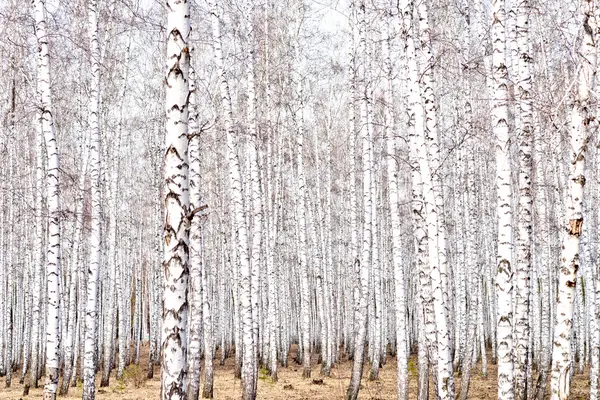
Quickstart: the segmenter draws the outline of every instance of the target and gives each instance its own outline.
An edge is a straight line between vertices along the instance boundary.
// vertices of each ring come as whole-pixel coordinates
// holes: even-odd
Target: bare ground
[[[345,361],[337,365],[332,369],[330,377],[320,376],[320,365],[313,363],[312,379],[303,379],[301,366],[290,358],[296,353],[294,348],[290,357],[289,366],[278,370],[279,381],[273,382],[262,370],[258,384],[258,399],[289,400],[328,400],[343,399],[350,376],[351,362]],[[113,375],[110,387],[97,389],[97,399],[116,400],[147,400],[159,398],[160,385],[159,378],[159,369],[155,368],[154,378],[146,381],[147,369],[147,348],[143,348],[142,359],[139,367],[133,366],[127,369],[123,380],[117,380]],[[396,400],[396,372],[395,359],[388,357],[388,362],[380,371],[380,379],[376,381],[367,380],[369,366],[365,366],[363,382],[359,397],[361,399]],[[233,378],[234,358],[228,358],[223,366],[215,362],[214,399],[239,400],[241,392],[241,380]],[[489,364],[487,377],[482,377],[479,365],[473,370],[469,394],[471,400],[497,399],[496,366]],[[11,388],[5,388],[3,379],[0,385],[0,400],[42,399],[42,388],[31,389],[28,396],[23,396],[23,387],[13,375],[13,384]],[[588,398],[589,388],[589,372],[583,374],[575,374],[572,384],[570,400],[582,400]],[[417,399],[417,373],[414,358],[409,364],[409,399]],[[82,395],[81,383],[76,387],[70,389],[68,396],[61,397],[65,399],[81,399]],[[456,375],[457,393],[460,386],[460,376]],[[314,383],[313,379],[322,379],[322,383]],[[99,377],[96,384],[99,386]]]

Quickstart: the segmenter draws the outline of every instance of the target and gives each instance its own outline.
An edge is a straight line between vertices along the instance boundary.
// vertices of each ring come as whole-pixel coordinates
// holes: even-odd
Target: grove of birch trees
[[[133,368],[143,368],[146,380],[160,379],[154,398],[189,400],[214,397],[221,373],[235,377],[237,395],[245,400],[263,398],[258,381],[278,382],[278,372],[292,368],[298,380],[318,382],[343,374],[344,393],[332,390],[330,398],[373,398],[363,390],[365,382],[379,381],[382,370],[397,371],[395,388],[382,399],[479,399],[468,388],[481,376],[491,384],[489,396],[504,400],[569,400],[574,376],[584,376],[586,399],[600,399],[600,151],[597,67],[600,36],[600,3],[595,0],[160,0],[0,1],[0,378],[0,395],[18,384],[25,399],[39,386],[46,400],[77,393],[91,400]]]

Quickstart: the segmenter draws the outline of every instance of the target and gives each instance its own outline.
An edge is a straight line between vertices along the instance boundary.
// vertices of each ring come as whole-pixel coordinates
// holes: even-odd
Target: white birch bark
[[[268,143],[267,154],[267,160],[266,201],[268,209],[267,227],[268,235],[266,255],[268,295],[268,308],[269,360],[268,364],[271,380],[276,383],[278,366],[277,357],[279,341],[278,336],[279,331],[277,309],[277,276],[275,264],[275,253],[277,232],[278,212],[281,203],[278,195],[280,174],[274,179],[274,155],[275,130],[272,126],[273,121],[271,108],[273,93],[271,83],[270,66],[271,59],[270,42],[271,27],[269,23],[269,17],[273,3],[267,0],[265,8],[265,45],[264,49],[265,55],[265,67],[266,75],[265,79],[266,125]]]
[[[492,117],[493,132],[496,139],[496,169],[498,245],[497,254],[496,291],[498,312],[497,325],[498,385],[498,398],[509,400],[514,399],[513,380],[513,316],[512,303],[513,281],[513,265],[512,196],[511,169],[509,152],[508,97],[508,73],[506,65],[505,6],[505,0],[493,0],[492,38],[494,51],[492,56],[493,72]]]
[[[416,61],[416,53],[412,23],[414,4],[409,0],[405,0],[400,3],[402,37],[404,42],[404,61],[406,65],[401,66],[408,70],[406,81],[407,89],[405,93],[408,117],[408,132],[410,148],[410,155],[412,190],[412,199],[411,203],[414,228],[413,232],[415,240],[417,288],[418,292],[417,317],[417,325],[419,380],[418,399],[427,399],[429,394],[429,372],[428,351],[433,350],[429,355],[433,364],[437,356],[435,349],[431,349],[428,342],[432,333],[429,327],[433,319],[430,301],[430,284],[429,279],[430,271],[427,258],[428,248],[427,244],[428,240],[425,219],[426,212],[423,193],[424,189],[421,167],[418,159],[419,155],[417,124],[423,130],[423,109],[420,100],[418,84],[418,67]]]
[[[90,238],[90,258],[88,270],[85,323],[86,327],[84,351],[84,387],[83,398],[93,400],[95,395],[96,350],[97,312],[98,307],[97,303],[98,291],[101,247],[101,204],[102,198],[100,177],[101,175],[99,116],[100,53],[98,37],[97,1],[91,0],[88,4],[88,11],[92,74],[89,113],[90,135],[90,176],[92,196],[92,214]]]
[[[395,296],[396,346],[397,368],[397,400],[408,400],[408,356],[407,351],[408,347],[406,307],[406,299],[405,276],[402,249],[398,181],[399,171],[396,156],[396,145],[393,103],[393,69],[390,54],[391,29],[390,24],[390,10],[386,10],[386,26],[385,35],[382,41],[382,54],[384,59],[386,72],[384,85],[385,107],[385,114],[386,158],[388,181],[388,195],[392,240],[391,244],[392,250],[392,256],[393,278],[395,290]]]
[[[37,85],[40,97],[40,102],[42,131],[44,136],[47,156],[46,185],[47,193],[48,233],[46,267],[46,290],[47,298],[45,350],[46,358],[46,384],[44,390],[44,400],[55,400],[58,386],[59,372],[60,342],[60,312],[59,308],[60,290],[60,213],[59,190],[59,158],[53,123],[51,92],[50,65],[45,0],[35,0],[35,29],[38,47],[37,62]]]
[[[327,344],[326,357],[322,371],[325,376],[331,376],[331,367],[338,357],[339,347],[339,343],[336,347],[336,335],[339,330],[337,323],[340,313],[337,308],[337,299],[334,293],[334,282],[336,276],[339,276],[339,272],[335,270],[336,263],[334,264],[335,257],[333,244],[334,232],[332,216],[332,177],[333,173],[332,148],[331,130],[332,121],[330,120],[327,127],[326,146],[326,161],[327,167],[324,221],[323,228],[325,231],[325,240],[327,252],[325,258],[325,285],[326,289],[325,300],[325,307],[327,315]]]
[[[206,264],[203,257],[201,261],[202,306],[203,324],[204,365],[204,381],[202,393],[202,398],[213,398],[213,386],[214,380],[213,359],[214,355],[212,339],[213,335],[212,334],[213,331],[212,326],[213,322],[210,303],[211,303],[207,284],[208,278],[206,274]]]
[[[164,180],[163,199],[165,208],[163,233],[164,253],[163,263],[164,273],[162,337],[161,395],[162,400],[185,400],[187,396],[186,375],[188,303],[187,296],[189,265],[189,238],[188,147],[189,85],[189,67],[190,5],[188,1],[167,0],[167,30],[166,119],[166,130],[164,150]]]
[[[77,326],[82,318],[81,313],[78,312],[77,307],[78,285],[83,285],[84,282],[79,281],[82,267],[80,264],[81,248],[81,243],[83,236],[83,194],[85,179],[87,175],[88,155],[88,149],[84,148],[81,160],[81,173],[77,190],[75,217],[73,252],[73,259],[70,266],[71,272],[71,279],[69,291],[69,316],[64,355],[65,353],[63,381],[58,395],[66,395],[71,384],[72,376],[76,374],[76,360],[78,357],[78,348],[76,345],[76,339],[79,332]]]
[[[590,273],[593,285],[587,285],[592,286],[593,290],[589,297],[593,302],[590,308],[590,390],[590,399],[598,399],[600,395],[599,393],[600,363],[600,262],[596,257],[596,262],[590,266]],[[600,7],[596,6],[594,16],[596,20],[596,29],[594,39],[597,44],[600,39],[600,26],[599,22],[600,16]],[[595,200],[600,202],[600,184],[597,183]],[[598,81],[595,79],[592,89],[598,87]],[[600,212],[596,213],[596,224],[600,219]],[[595,170],[597,171],[600,164],[596,158]],[[600,246],[596,245],[596,254],[600,254]],[[596,173],[596,179],[600,178],[600,174]],[[598,150],[595,155],[598,156]]]
[[[358,298],[359,273],[357,268],[360,264],[359,259],[359,249],[357,191],[356,176],[357,166],[356,153],[357,121],[356,104],[358,100],[357,76],[358,42],[358,23],[354,21],[352,36],[352,48],[350,56],[349,103],[349,130],[350,184],[349,194],[350,210],[350,258],[348,261],[348,266],[353,272],[349,278],[350,283],[349,292],[349,304],[352,309],[352,317],[347,325],[346,342],[345,351],[351,354],[354,354],[354,340],[353,333],[355,330],[355,319],[357,314],[355,310],[357,306]],[[350,10],[353,16],[356,14],[355,0],[352,0]]]
[[[118,361],[116,379],[122,379],[125,367],[129,362],[129,343],[131,328],[130,330],[131,319],[130,317],[131,309],[128,305],[126,308],[126,299],[131,298],[129,291],[130,287],[128,269],[125,268],[126,263],[124,259],[124,251],[121,250],[119,259],[116,264],[116,270],[115,283],[117,298],[117,306],[119,311],[118,326]],[[125,248],[131,248],[129,237],[121,238]],[[114,220],[116,226],[117,217]],[[119,167],[115,165],[114,167]]]
[[[527,378],[531,373],[528,363],[529,342],[531,329],[529,324],[530,312],[529,302],[530,292],[530,280],[532,264],[532,226],[533,210],[532,187],[532,170],[533,118],[532,110],[530,65],[532,61],[529,40],[529,15],[531,11],[528,0],[520,0],[517,8],[516,35],[518,50],[518,66],[516,91],[515,95],[517,104],[518,116],[517,132],[519,136],[519,207],[517,253],[516,282],[515,300],[516,304],[515,315],[515,354],[514,358],[515,390],[515,399],[520,400],[527,400],[528,396]]]
[[[244,19],[247,37],[246,52],[246,72],[248,88],[247,115],[248,142],[247,149],[249,168],[249,189],[252,224],[250,256],[251,266],[251,294],[252,316],[253,346],[251,350],[253,355],[254,371],[258,369],[259,338],[260,274],[262,267],[262,260],[261,253],[263,226],[263,215],[260,177],[258,128],[257,124],[255,76],[254,68],[256,48],[254,30],[254,0],[247,0],[245,6],[246,15]],[[256,390],[258,376],[255,372],[253,376],[253,384]]]
[[[593,291],[590,295],[592,302],[590,309],[590,337],[590,399],[598,399],[599,395],[598,385],[599,387],[600,363],[600,306],[599,302],[600,298],[600,261],[594,263],[590,263],[590,267],[593,285]],[[600,185],[597,184],[595,200],[600,200]],[[600,212],[596,216],[596,224],[600,219]],[[597,255],[600,249],[597,246],[596,251]],[[596,169],[599,164],[596,160]]]
[[[24,391],[27,392],[30,386],[37,387],[38,381],[39,350],[41,321],[40,314],[42,269],[41,268],[44,260],[43,249],[43,214],[42,210],[44,202],[43,199],[43,186],[44,168],[43,163],[44,141],[40,111],[38,110],[35,115],[36,137],[36,196],[34,209],[35,217],[35,224],[33,266],[32,311],[31,346],[31,363],[30,368],[29,381],[26,385]]]
[[[191,216],[189,238],[190,243],[189,252],[189,325],[187,371],[188,385],[188,400],[195,400],[199,398],[200,388],[202,339],[202,323],[203,319],[202,306],[202,243],[201,239],[202,231],[201,215],[195,212],[201,205],[200,142],[200,132],[198,120],[199,116],[197,103],[198,99],[195,70],[190,66],[189,83],[190,92],[189,105],[189,145],[188,149],[189,163],[189,193],[190,209],[193,215]]]
[[[303,378],[310,378],[311,374],[311,350],[310,346],[311,342],[310,316],[311,312],[310,307],[311,302],[310,298],[309,275],[309,271],[307,254],[306,189],[306,181],[304,169],[304,120],[303,87],[302,76],[298,75],[298,99],[299,105],[296,118],[297,122],[297,139],[296,137],[297,155],[298,181],[296,191],[297,215],[298,213],[298,250],[300,273],[301,297],[300,311],[302,340],[302,350]]]
[[[363,369],[367,331],[369,288],[369,272],[371,263],[372,249],[372,203],[373,199],[372,192],[372,153],[371,149],[372,141],[371,128],[369,124],[369,88],[370,82],[367,82],[367,42],[366,5],[364,0],[359,0],[357,6],[359,33],[359,41],[356,53],[357,59],[357,85],[360,102],[360,137],[362,148],[363,196],[363,215],[364,215],[362,248],[359,263],[359,288],[357,313],[355,330],[354,357],[350,383],[346,393],[346,400],[356,400],[358,396]]]
[[[424,129],[423,136],[424,143],[421,147],[419,159],[424,186],[424,194],[427,212],[430,264],[432,269],[431,274],[431,282],[433,295],[436,330],[437,364],[437,381],[438,395],[442,398],[454,398],[454,383],[452,363],[452,349],[451,326],[449,315],[452,315],[451,298],[448,292],[448,265],[446,245],[446,229],[444,221],[444,214],[441,177],[439,140],[437,130],[437,114],[433,83],[433,70],[435,62],[429,38],[430,32],[428,18],[428,12],[425,1],[421,1],[418,6],[419,22],[421,37],[421,51],[425,62],[422,83],[422,99],[425,119],[422,128],[418,118],[415,125],[419,133],[419,129]]]
[[[579,268],[579,250],[583,224],[583,191],[585,183],[585,158],[590,124],[594,117],[591,107],[592,102],[591,85],[595,76],[596,60],[596,47],[593,35],[597,28],[597,22],[593,12],[595,1],[585,0],[581,4],[581,12],[583,20],[583,39],[579,56],[579,66],[577,78],[577,91],[571,110],[570,143],[569,159],[571,167],[566,201],[567,205],[567,222],[561,255],[561,263],[558,280],[558,291],[554,337],[554,343],[552,353],[551,398],[555,400],[565,400],[569,398],[572,369],[572,361],[570,357],[573,319],[573,305],[576,292],[576,275]]]

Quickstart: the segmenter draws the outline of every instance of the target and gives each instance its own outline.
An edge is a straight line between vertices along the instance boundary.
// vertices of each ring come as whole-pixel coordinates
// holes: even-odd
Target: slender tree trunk
[[[572,361],[570,356],[571,348],[571,334],[573,322],[573,305],[575,297],[576,277],[579,266],[579,248],[583,225],[583,191],[585,183],[585,164],[586,148],[589,132],[589,126],[594,117],[591,109],[593,102],[590,88],[595,76],[596,60],[596,47],[593,35],[597,28],[597,21],[593,13],[594,1],[590,0],[584,0],[581,5],[582,9],[584,34],[579,55],[580,65],[577,78],[578,90],[573,103],[571,112],[570,145],[569,159],[571,167],[567,197],[567,222],[561,257],[561,264],[558,285],[558,293],[552,357],[551,396],[552,400],[565,400],[569,398]]]
[[[46,366],[46,384],[44,390],[44,400],[55,400],[58,386],[60,349],[60,313],[59,308],[60,288],[60,225],[59,180],[59,158],[53,123],[48,39],[45,0],[35,0],[35,10],[36,34],[38,46],[37,63],[37,84],[41,100],[40,102],[42,131],[44,135],[48,162],[46,180],[47,189],[48,235],[46,266],[47,307],[46,316],[46,338],[45,342]]]
[[[96,348],[97,313],[98,307],[97,303],[101,246],[101,206],[102,196],[100,184],[101,170],[99,120],[99,113],[100,53],[98,39],[97,1],[91,0],[88,5],[92,74],[91,90],[89,111],[90,135],[90,176],[92,196],[92,215],[90,239],[90,263],[88,269],[86,316],[86,325],[84,361],[84,387],[83,398],[93,400],[95,396]]]
[[[195,73],[194,68],[190,67],[189,84],[190,89],[189,112],[189,185],[190,209],[194,214],[191,219],[189,238],[190,242],[189,255],[189,295],[190,301],[187,369],[188,387],[188,400],[195,400],[199,399],[201,367],[203,329],[202,324],[203,319],[202,306],[202,224],[200,210],[202,198],[201,185],[200,131],[199,127],[198,98]],[[194,213],[195,209],[199,211]]]
[[[449,316],[453,314],[452,305],[452,298],[448,292],[448,267],[446,239],[446,229],[444,219],[444,209],[441,178],[440,149],[437,127],[437,112],[433,83],[433,70],[436,63],[432,52],[426,1],[420,1],[418,5],[419,25],[421,37],[421,46],[422,56],[425,62],[423,76],[421,80],[421,94],[424,112],[423,137],[424,142],[419,156],[424,185],[424,194],[426,203],[429,246],[429,257],[431,268],[431,280],[436,330],[436,336],[435,345],[437,349],[437,389],[439,398],[454,398],[454,380],[452,364],[452,324]],[[418,129],[421,124],[417,118],[416,123]]]
[[[497,257],[496,285],[498,310],[497,325],[498,347],[498,398],[509,400],[514,399],[513,382],[513,316],[512,305],[513,277],[513,260],[512,256],[513,242],[512,219],[512,196],[511,169],[509,152],[508,99],[508,74],[506,65],[505,0],[493,0],[492,40],[494,49],[492,59],[493,69],[492,120],[493,132],[497,140],[496,153],[496,169],[498,242]]]
[[[298,248],[300,267],[300,283],[301,287],[300,306],[301,322],[300,326],[302,335],[302,348],[303,378],[310,378],[311,374],[311,353],[310,304],[309,269],[307,257],[307,249],[306,184],[306,180],[304,170],[304,120],[303,87],[302,78],[299,73],[298,86],[299,106],[297,116],[297,121],[298,129],[296,141],[297,149],[298,185],[296,189],[297,193],[298,233],[299,244]]]
[[[41,321],[40,314],[42,270],[41,267],[44,261],[43,250],[43,215],[42,208],[44,203],[43,194],[43,154],[44,150],[42,126],[40,111],[37,111],[35,124],[36,128],[36,182],[35,217],[35,226],[33,266],[32,311],[31,346],[31,363],[29,377],[29,382],[25,384],[24,392],[28,392],[30,386],[37,388],[38,384],[38,367],[40,363],[39,354],[40,333]]]
[[[518,79],[516,91],[517,107],[519,115],[517,129],[517,134],[519,138],[519,206],[516,279],[516,289],[515,341],[515,400],[528,400],[527,377],[532,373],[528,364],[529,342],[531,329],[529,324],[530,312],[529,302],[530,292],[531,261],[533,204],[532,193],[532,162],[533,122],[531,92],[531,78],[530,66],[532,60],[529,48],[529,15],[531,11],[528,0],[520,0],[517,12],[516,31],[519,56],[518,63]]]
[[[369,83],[366,79],[367,57],[366,6],[364,0],[359,0],[357,6],[359,30],[359,40],[357,52],[358,62],[357,74],[358,78],[358,91],[360,98],[360,134],[362,146],[363,194],[364,219],[362,252],[359,264],[359,294],[355,333],[354,357],[350,383],[346,393],[346,400],[356,400],[358,397],[364,364],[367,329],[369,292],[369,274],[372,252],[372,205],[373,199],[372,192],[372,153],[371,149],[372,141],[371,128],[369,124]]]
[[[245,5],[246,14],[244,18],[247,38],[246,51],[246,72],[248,87],[247,116],[248,138],[247,151],[249,166],[249,188],[251,216],[252,225],[250,254],[251,258],[251,296],[253,343],[252,352],[254,365],[253,370],[258,371],[259,341],[260,282],[260,271],[264,269],[261,254],[263,227],[264,223],[261,190],[259,156],[259,144],[256,108],[255,68],[255,51],[256,53],[254,18],[254,0],[247,0]],[[254,373],[252,378],[255,392],[258,380],[258,374]]]
[[[600,267],[600,261],[597,257],[595,262],[592,266],[592,286],[594,293],[589,297],[593,298],[593,302],[591,311],[592,313],[590,321],[590,333],[591,337],[590,344],[591,349],[590,354],[590,399],[599,399],[599,393],[600,355]],[[596,201],[600,200],[600,185],[596,186]],[[596,224],[600,219],[600,213],[597,213]],[[600,162],[596,161],[596,168],[600,167]],[[600,248],[596,247],[596,252],[598,255]]]
[[[71,279],[69,291],[69,316],[65,348],[64,372],[63,379],[59,395],[66,395],[71,385],[72,375],[76,375],[76,359],[78,356],[78,348],[75,344],[79,332],[77,328],[82,315],[77,312],[77,285],[83,285],[83,282],[78,282],[81,267],[80,265],[81,243],[83,227],[83,216],[81,215],[83,211],[83,189],[87,172],[88,152],[86,148],[83,152],[81,162],[82,167],[81,174],[77,191],[74,234],[73,253],[73,258],[71,262]]]
[[[401,27],[404,44],[404,68],[408,69],[406,100],[408,112],[408,132],[410,145],[409,158],[411,166],[412,196],[412,210],[414,229],[416,260],[417,293],[418,299],[417,323],[419,383],[418,400],[427,400],[429,395],[429,369],[428,352],[430,348],[427,336],[431,335],[427,326],[431,325],[432,313],[430,302],[429,264],[427,259],[428,247],[428,240],[425,219],[426,213],[424,195],[423,172],[419,160],[418,129],[422,130],[424,122],[423,109],[419,95],[418,76],[412,19],[414,6],[411,0],[403,0],[400,4],[400,10],[402,17]],[[429,356],[434,363],[437,352],[434,350]]]
[[[203,318],[204,362],[204,381],[202,393],[202,398],[213,398],[213,377],[214,373],[213,368],[213,360],[214,356],[213,352],[212,333],[212,326],[213,320],[211,317],[211,308],[207,282],[208,278],[206,274],[206,265],[203,258],[201,265],[202,269],[201,273]]]
[[[266,203],[269,208],[267,221],[268,225],[268,239],[266,245],[266,255],[268,296],[269,361],[268,365],[272,382],[276,382],[278,365],[277,359],[278,345],[278,335],[279,331],[277,309],[277,276],[275,264],[275,258],[278,215],[278,209],[281,205],[277,206],[279,184],[275,184],[273,177],[274,171],[273,161],[274,157],[273,144],[275,140],[275,130],[273,126],[272,109],[272,99],[273,93],[271,83],[270,67],[271,57],[270,40],[271,28],[269,22],[269,18],[272,6],[271,2],[267,0],[265,11],[265,25],[264,30],[265,34],[265,61],[266,81],[265,85],[266,117],[266,126],[268,143],[267,156],[268,160],[267,164]]]
[[[398,184],[399,170],[396,158],[396,128],[394,123],[393,96],[393,69],[390,54],[390,45],[391,37],[390,26],[391,10],[386,10],[386,28],[382,43],[382,54],[384,58],[386,73],[384,86],[385,108],[386,159],[388,180],[388,196],[390,215],[390,221],[392,233],[392,260],[395,294],[396,348],[396,354],[398,367],[397,380],[398,400],[408,400],[408,359],[406,301],[406,287],[401,238],[401,226],[399,204],[399,193]]]

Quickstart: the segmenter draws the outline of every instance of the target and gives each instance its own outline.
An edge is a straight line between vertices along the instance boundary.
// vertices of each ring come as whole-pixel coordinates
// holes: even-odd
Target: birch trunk
[[[366,64],[367,58],[366,6],[364,0],[358,0],[358,9],[359,42],[357,52],[357,74],[358,80],[357,84],[360,101],[360,136],[362,147],[363,193],[363,212],[364,216],[362,249],[359,264],[359,295],[357,300],[358,304],[355,331],[354,356],[350,383],[346,393],[346,400],[356,400],[358,396],[364,363],[367,331],[369,289],[369,272],[372,260],[372,214],[373,210],[372,181],[372,153],[371,149],[372,141],[371,128],[369,124],[369,88],[370,82],[367,82]]]
[[[358,300],[358,281],[359,272],[356,268],[360,265],[359,258],[359,251],[357,190],[356,177],[357,167],[356,152],[357,122],[356,103],[358,99],[357,77],[358,45],[357,41],[358,37],[358,25],[355,20],[352,35],[352,47],[349,66],[350,72],[349,86],[350,92],[350,102],[349,106],[350,122],[349,126],[350,134],[349,143],[350,171],[350,187],[349,191],[350,213],[350,234],[351,238],[350,243],[350,258],[348,261],[348,268],[353,272],[349,278],[350,283],[349,288],[349,304],[353,312],[347,327],[345,351],[353,358],[354,350],[354,342],[353,333],[355,330],[356,309]],[[351,1],[351,14],[356,12],[355,0]]]
[[[58,386],[59,372],[60,342],[60,312],[59,308],[60,290],[60,217],[59,188],[59,158],[53,123],[51,92],[50,66],[46,17],[46,8],[44,0],[35,0],[35,14],[36,34],[38,47],[37,62],[37,85],[40,97],[40,101],[42,132],[44,136],[47,155],[47,166],[46,177],[48,224],[48,235],[46,265],[46,290],[47,298],[45,351],[46,357],[46,384],[44,390],[44,400],[55,400]]]
[[[552,357],[551,396],[552,400],[565,400],[569,398],[572,361],[570,357],[573,319],[573,307],[576,285],[576,276],[579,265],[579,248],[583,225],[583,191],[585,183],[585,166],[586,146],[589,139],[589,126],[595,116],[591,109],[593,102],[590,88],[595,75],[596,61],[596,47],[593,35],[597,28],[597,22],[593,12],[595,2],[591,0],[584,0],[581,5],[584,35],[579,56],[580,63],[577,78],[578,90],[572,106],[571,115],[569,160],[571,165],[566,203],[567,203],[567,225],[562,248],[560,272],[558,282],[558,292]]]
[[[397,366],[397,396],[398,400],[408,400],[408,369],[406,300],[405,276],[401,240],[401,226],[399,204],[399,194],[398,183],[399,171],[396,159],[396,145],[393,103],[393,70],[390,53],[391,30],[390,26],[391,10],[386,10],[386,26],[385,35],[382,41],[382,53],[385,64],[385,80],[384,84],[385,110],[386,159],[388,180],[388,196],[390,215],[390,221],[392,233],[392,262],[395,293],[396,348]]]
[[[529,342],[531,329],[529,324],[530,312],[529,308],[531,264],[533,202],[532,195],[532,184],[531,180],[533,168],[532,163],[533,124],[531,92],[531,78],[530,66],[532,60],[529,48],[529,15],[531,11],[528,0],[520,0],[517,11],[516,31],[518,50],[518,66],[516,95],[518,114],[517,134],[519,138],[519,206],[516,279],[515,340],[515,399],[520,400],[527,400],[528,396],[527,377],[532,373],[528,364]]]
[[[259,340],[260,272],[263,266],[261,255],[263,220],[259,157],[259,145],[256,109],[256,96],[254,64],[255,60],[254,12],[254,0],[248,0],[245,5],[246,16],[245,17],[247,41],[246,48],[246,71],[248,88],[247,115],[248,140],[249,184],[250,205],[252,219],[251,246],[250,250],[251,264],[251,296],[252,318],[253,344],[252,349],[247,349],[253,353],[253,372],[258,370]],[[254,373],[252,377],[255,392],[258,381],[258,374]]]
[[[32,314],[31,343],[31,362],[29,378],[29,382],[25,385],[24,392],[28,392],[30,386],[37,388],[38,384],[38,365],[41,363],[39,358],[41,317],[40,316],[41,291],[42,283],[42,271],[41,267],[44,261],[43,248],[43,214],[42,210],[44,202],[43,195],[43,186],[44,168],[43,163],[44,141],[40,111],[38,110],[35,117],[36,135],[36,183],[35,218],[35,226],[33,267]]]
[[[202,231],[201,215],[193,212],[200,209],[201,205],[200,140],[201,133],[199,127],[198,98],[195,72],[194,68],[190,66],[189,85],[190,89],[189,108],[189,188],[190,210],[195,214],[191,216],[189,238],[190,243],[189,254],[189,301],[190,305],[187,370],[188,386],[188,400],[195,400],[199,399],[200,387],[203,323],[202,304],[202,243],[201,239]]]
[[[188,43],[190,32],[190,2],[167,0],[167,33],[166,116],[166,131],[164,151],[164,181],[163,198],[165,210],[163,235],[164,247],[163,269],[164,274],[162,338],[161,399],[166,400],[187,400],[186,371],[187,341],[189,252],[189,229],[188,156],[189,70],[190,60]]]
[[[508,99],[508,73],[506,65],[505,6],[505,0],[493,0],[492,38],[494,51],[492,58],[493,69],[492,120],[493,132],[497,142],[496,151],[496,164],[497,214],[498,238],[496,282],[498,315],[497,320],[497,331],[498,343],[497,347],[498,365],[498,398],[509,400],[514,399],[513,380],[513,316],[512,305],[513,277],[513,260],[512,256],[513,242],[512,219],[512,196],[511,169],[509,152]]]
[[[401,67],[408,69],[406,99],[408,115],[408,133],[409,137],[412,190],[412,199],[411,203],[413,216],[416,259],[416,270],[418,297],[417,323],[419,381],[418,398],[422,400],[428,399],[429,393],[428,337],[431,333],[427,327],[432,320],[430,302],[429,267],[427,257],[428,249],[427,244],[428,240],[425,219],[426,212],[424,197],[424,187],[421,168],[418,157],[419,152],[417,128],[423,130],[423,110],[419,95],[418,80],[418,71],[412,21],[414,5],[411,0],[404,0],[400,3],[402,36],[404,43],[404,60],[406,64]],[[433,351],[429,356],[433,362],[438,352]]]
[[[213,321],[211,311],[210,299],[208,289],[205,262],[203,257],[201,264],[202,304],[203,309],[202,313],[203,317],[203,333],[204,355],[204,381],[202,393],[202,398],[213,398],[213,377],[214,373],[213,368],[213,360],[214,356],[212,340],[212,330],[211,326]]]
[[[304,170],[304,119],[303,88],[302,77],[299,75],[298,84],[299,107],[297,117],[298,130],[296,139],[297,151],[298,185],[296,189],[297,193],[298,233],[299,244],[298,249],[300,265],[300,276],[301,294],[300,311],[302,338],[302,350],[303,378],[310,378],[311,372],[311,353],[310,304],[309,271],[307,256],[307,251],[306,192],[306,180]]]
[[[97,0],[91,0],[88,5],[89,28],[91,55],[91,68],[92,74],[89,113],[90,135],[90,176],[92,196],[92,201],[90,243],[90,262],[88,270],[86,314],[85,318],[86,326],[84,358],[84,385],[83,398],[93,400],[95,396],[96,348],[97,314],[98,307],[97,303],[101,246],[101,201],[102,196],[100,183],[101,171],[100,148],[99,115],[100,53],[98,39]]]
[[[274,168],[273,163],[274,157],[273,144],[275,137],[275,131],[272,125],[273,121],[272,114],[272,98],[273,94],[271,85],[270,64],[271,60],[270,45],[270,28],[269,19],[272,3],[267,0],[265,11],[265,69],[267,73],[265,78],[266,124],[268,143],[267,156],[268,160],[267,165],[267,191],[266,189],[267,206],[269,209],[267,221],[268,239],[266,244],[267,262],[268,306],[269,363],[270,377],[273,382],[277,382],[277,373],[278,365],[277,360],[278,344],[278,333],[279,331],[277,309],[277,276],[275,264],[275,257],[278,215],[278,209],[277,205],[280,173],[273,180]]]
[[[435,61],[429,37],[430,33],[426,1],[420,1],[418,8],[422,56],[425,62],[422,83],[422,91],[421,95],[424,109],[423,139],[419,159],[424,185],[424,195],[426,204],[429,245],[429,254],[431,269],[431,281],[435,316],[437,357],[437,379],[438,397],[443,398],[454,398],[454,383],[452,363],[452,325],[448,315],[452,315],[451,298],[448,292],[448,266],[442,188],[441,178],[440,149],[437,128],[437,114],[436,103],[433,85],[433,72]],[[417,118],[415,125],[419,132],[421,124]]]

